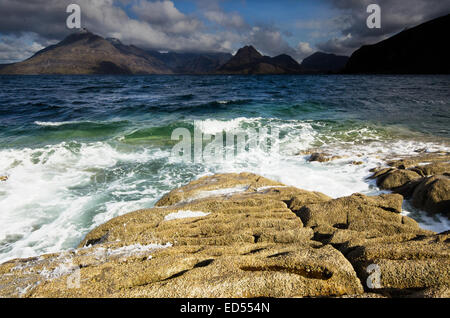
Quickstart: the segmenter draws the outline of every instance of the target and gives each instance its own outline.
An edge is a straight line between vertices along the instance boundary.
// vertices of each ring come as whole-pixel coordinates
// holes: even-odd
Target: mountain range
[[[450,29],[450,14],[403,31],[388,39],[372,45],[366,45],[355,51],[350,58],[321,52],[317,52],[306,58],[300,64],[289,55],[283,54],[274,57],[264,56],[252,46],[246,46],[238,50],[234,56],[228,53],[204,52],[187,53],[146,50],[133,45],[125,45],[119,39],[101,37],[84,29],[70,35],[60,42],[41,50],[25,61],[11,64],[0,65],[0,74],[145,74],[279,74],[352,73],[450,73],[450,52],[442,37],[442,33]]]
[[[237,51],[237,52],[230,60],[217,69],[216,73],[223,74],[291,74],[302,73],[302,68],[300,64],[291,57],[285,54],[280,55],[273,57],[264,56],[260,53],[252,46],[245,46]]]
[[[84,29],[70,35],[56,45],[52,45],[38,52],[28,59],[22,62],[0,66],[0,74],[106,74],[181,74],[186,73],[190,74],[207,73],[214,71],[233,56],[228,53],[165,53],[145,50],[133,45],[124,45],[120,40],[112,38],[103,38]]]
[[[289,55],[283,54],[274,57],[264,56],[252,46],[246,46],[238,50],[234,56],[229,53],[206,52],[198,53],[161,52],[152,50],[145,50],[133,45],[125,45],[119,39],[101,37],[84,29],[70,35],[57,44],[48,47],[38,52],[25,61],[6,65],[0,65],[0,74],[38,74],[73,74],[77,75],[86,74],[205,74],[297,74],[321,72],[335,72],[344,68],[347,57],[341,57],[337,64],[333,64],[334,55],[322,53],[313,55],[315,64],[301,65]],[[321,67],[320,59],[325,59]]]

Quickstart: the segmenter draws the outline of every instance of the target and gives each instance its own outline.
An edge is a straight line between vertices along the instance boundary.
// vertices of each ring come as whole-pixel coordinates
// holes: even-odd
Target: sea
[[[15,258],[28,257],[75,248],[89,231],[113,218],[138,209],[150,208],[167,192],[205,175],[232,172],[252,172],[302,189],[319,191],[335,198],[358,192],[372,196],[383,193],[369,177],[372,168],[386,165],[385,160],[426,151],[450,151],[450,76],[332,75],[226,76],[153,75],[149,76],[0,76],[0,176],[7,176],[8,180],[0,183],[0,263]],[[254,147],[224,160],[205,160],[185,161],[173,160],[173,149],[177,142],[172,135],[177,128],[208,135],[262,131],[266,128],[277,132],[277,152]],[[402,213],[416,219],[422,227],[439,232],[450,229],[450,222],[444,217],[428,215],[405,201]],[[309,149],[318,149],[342,158],[324,163],[307,161]]]

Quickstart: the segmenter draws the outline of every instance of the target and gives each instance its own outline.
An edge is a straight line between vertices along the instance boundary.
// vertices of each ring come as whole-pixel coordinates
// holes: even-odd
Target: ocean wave
[[[57,122],[49,122],[35,121],[34,124],[45,127],[57,127],[65,125],[79,124],[84,123],[92,123],[94,122],[84,121],[75,121]]]
[[[259,121],[263,118],[252,118],[241,117],[228,120],[209,119],[201,120],[196,120],[194,123],[195,128],[206,134],[215,134],[221,132],[231,132],[241,130],[244,123],[251,124]]]
[[[85,130],[89,130],[91,129],[96,130],[99,128],[103,129],[124,127],[129,125],[131,123],[127,120],[111,121],[101,121],[79,120],[79,121],[76,120],[72,121],[35,121],[34,124],[41,127],[46,128],[56,128],[60,127],[69,128],[75,128],[78,130],[82,129]]]
[[[150,207],[157,198],[162,195],[162,190],[149,185],[156,182],[145,176],[146,164],[162,160],[168,156],[167,152],[145,149],[136,149],[130,152],[119,149],[107,143],[99,142],[90,143],[64,142],[59,144],[36,148],[10,149],[0,150],[0,172],[9,176],[8,181],[1,184],[0,195],[0,204],[3,208],[0,217],[0,262],[12,258],[33,256],[44,253],[54,252],[75,246],[89,230],[113,217],[145,206]],[[134,187],[139,193],[128,194],[119,192]]]
[[[213,105],[217,104],[228,105],[241,105],[248,104],[252,102],[252,99],[237,99],[235,100],[218,100],[210,102],[209,104]]]
[[[252,99],[238,99],[236,100],[218,100],[208,101],[201,103],[189,103],[189,101],[184,101],[188,103],[178,104],[180,103],[170,104],[164,104],[157,106],[153,106],[151,107],[161,112],[174,112],[174,111],[192,114],[201,114],[216,113],[219,111],[225,111],[230,110],[231,107],[243,105],[248,105],[252,103]]]

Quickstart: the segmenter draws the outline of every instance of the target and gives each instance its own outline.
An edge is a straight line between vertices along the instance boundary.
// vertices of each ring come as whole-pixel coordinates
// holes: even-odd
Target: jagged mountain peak
[[[287,74],[300,73],[301,69],[300,65],[293,58],[286,54],[282,54],[273,58],[266,56],[264,56],[251,45],[247,45],[238,50],[234,56],[218,70],[219,73],[240,74]]]
[[[244,55],[254,58],[261,58],[262,56],[262,54],[258,51],[251,45],[250,45],[242,47],[238,50],[235,56]]]

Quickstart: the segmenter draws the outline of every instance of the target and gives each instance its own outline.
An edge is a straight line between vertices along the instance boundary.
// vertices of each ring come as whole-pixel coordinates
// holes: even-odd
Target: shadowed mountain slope
[[[375,73],[398,74],[450,74],[450,52],[446,33],[450,30],[450,14],[445,16],[432,20],[410,29],[405,30],[390,38],[373,45],[367,45],[362,47],[353,53],[347,64],[346,69],[346,73]]]
[[[343,70],[350,57],[344,56],[340,56],[333,54],[329,54],[321,52],[317,52],[304,59],[301,65],[304,70],[309,73],[335,73]]]
[[[50,46],[38,52],[33,56],[25,61],[8,65],[0,69],[0,73],[5,74],[155,74],[172,73],[172,71],[161,62],[144,51],[133,46],[126,46],[120,43],[113,43],[99,36],[86,31],[81,31],[70,35],[58,44]]]

